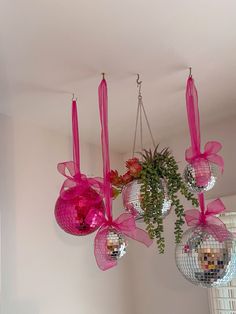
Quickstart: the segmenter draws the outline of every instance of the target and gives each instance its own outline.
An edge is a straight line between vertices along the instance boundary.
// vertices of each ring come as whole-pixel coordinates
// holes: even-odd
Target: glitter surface
[[[104,204],[102,200],[98,201],[98,194],[93,188],[89,188],[82,193],[73,199],[65,200],[59,197],[56,203],[55,210],[55,217],[58,224],[64,231],[70,234],[75,235],[86,235],[91,233],[98,229],[102,221],[97,219],[99,215],[103,215],[104,211]],[[87,217],[90,211],[93,211],[94,213],[93,217],[89,217],[88,221]]]
[[[224,286],[228,284],[236,275],[236,260],[235,243],[232,237],[222,242],[217,240],[202,227],[195,227],[187,230],[184,234],[181,243],[176,246],[176,264],[179,270],[186,279],[192,283],[206,288]]]
[[[185,169],[184,172],[184,179],[187,185],[189,190],[194,193],[198,193],[211,190],[214,186],[216,184],[217,178],[217,169],[215,165],[211,163],[210,164],[207,160],[201,159],[202,160],[198,160],[195,164],[188,164]],[[210,178],[206,180],[206,176],[210,173]],[[202,181],[205,183],[201,184],[201,182]]]
[[[108,259],[113,260],[117,260],[124,256],[126,254],[127,246],[127,242],[125,236],[119,232],[114,229],[110,229],[107,234],[106,245],[107,249],[107,253]]]
[[[144,210],[141,205],[141,184],[137,181],[139,180],[134,180],[125,186],[122,192],[123,202],[125,209],[132,213],[134,212],[135,216],[136,216],[136,220],[143,220]],[[171,201],[168,197],[167,187],[166,186],[163,181],[163,188],[165,196],[163,203],[162,210],[162,215],[164,219],[169,213],[171,209]]]

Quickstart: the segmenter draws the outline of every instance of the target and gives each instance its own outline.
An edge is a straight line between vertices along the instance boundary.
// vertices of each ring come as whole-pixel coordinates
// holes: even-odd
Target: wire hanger
[[[140,138],[141,150],[143,150],[143,113],[144,115],[145,121],[151,138],[154,148],[156,147],[156,146],[153,135],[151,129],[150,125],[146,112],[143,102],[141,90],[142,86],[142,81],[140,80],[140,76],[138,73],[136,81],[138,89],[138,101],[136,117],[135,129],[134,136],[133,147],[133,151],[132,155],[134,156],[137,139],[138,128],[139,128]]]
[[[72,102],[73,100],[77,101],[78,99],[79,98],[74,96],[76,95],[73,93],[72,94]]]

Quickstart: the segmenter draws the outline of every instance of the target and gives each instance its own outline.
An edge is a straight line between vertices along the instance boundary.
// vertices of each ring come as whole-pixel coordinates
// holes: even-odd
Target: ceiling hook
[[[189,67],[189,76],[191,79],[192,75],[192,67]]]
[[[136,80],[138,88],[140,85],[141,87],[142,81],[140,81],[140,76],[141,75],[137,74],[137,80]]]
[[[74,96],[76,95],[73,93],[72,94],[72,101],[75,101],[73,100],[77,101],[78,99],[79,98]]]

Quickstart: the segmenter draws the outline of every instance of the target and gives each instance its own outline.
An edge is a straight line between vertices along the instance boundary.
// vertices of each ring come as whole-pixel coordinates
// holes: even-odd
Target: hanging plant
[[[166,208],[173,208],[177,218],[175,224],[175,237],[176,243],[180,243],[183,234],[182,227],[184,223],[184,208],[179,198],[179,194],[183,196],[188,200],[191,201],[193,206],[198,206],[198,202],[192,193],[188,191],[187,187],[179,172],[178,165],[174,157],[168,148],[158,151],[158,146],[153,150],[144,150],[141,154],[142,159],[135,158],[129,159],[126,163],[127,172],[123,175],[119,175],[117,170],[110,172],[110,179],[113,186],[113,196],[116,197],[122,192],[124,204],[127,210],[135,215],[138,219],[142,218],[146,225],[146,229],[152,239],[156,239],[158,247],[160,253],[164,253],[165,243],[163,233],[164,229],[163,224],[163,220],[166,215]],[[139,185],[137,196],[129,192],[126,192],[129,185],[134,183]]]
[[[146,150],[141,154],[143,158],[141,176],[141,184],[142,206],[144,209],[144,221],[147,226],[147,231],[152,239],[156,238],[158,247],[160,253],[164,253],[165,243],[163,235],[163,204],[165,204],[166,193],[163,187],[163,181],[168,193],[168,199],[171,203],[171,205],[174,210],[176,215],[175,228],[175,239],[176,243],[180,243],[183,232],[182,227],[184,223],[184,207],[179,198],[179,194],[183,196],[188,200],[191,201],[194,206],[198,206],[198,201],[191,192],[189,192],[185,183],[183,180],[178,168],[178,164],[168,148],[161,150],[163,151],[158,152],[158,145],[154,151]]]
[[[125,209],[133,214],[137,220],[141,220],[145,222],[147,231],[152,239],[156,239],[160,254],[164,252],[165,244],[163,233],[163,220],[170,212],[173,207],[177,218],[175,224],[175,237],[176,243],[180,242],[183,234],[182,227],[184,223],[184,208],[179,197],[179,193],[183,196],[195,206],[197,206],[198,202],[187,188],[187,186],[178,170],[178,165],[173,156],[168,148],[158,151],[158,145],[156,146],[144,106],[141,91],[141,82],[138,75],[137,83],[138,89],[138,101],[133,148],[133,157],[135,152],[138,130],[139,128],[141,149],[140,158],[134,157],[126,162],[127,172],[123,175],[119,175],[117,170],[111,171],[110,175],[110,179],[113,186],[113,198],[117,197],[121,192]],[[143,116],[153,144],[154,149],[147,150],[143,149]]]

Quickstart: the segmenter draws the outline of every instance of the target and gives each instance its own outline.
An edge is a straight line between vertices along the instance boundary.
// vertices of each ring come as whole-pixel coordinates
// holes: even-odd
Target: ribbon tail
[[[153,241],[149,236],[147,232],[141,229],[136,227],[134,230],[129,231],[125,231],[124,234],[130,238],[131,238],[143,244],[147,247],[152,246],[150,245],[154,242]]]
[[[214,154],[211,155],[208,155],[207,157],[208,161],[213,163],[217,165],[218,165],[219,169],[220,168],[222,174],[224,171],[224,160],[221,156]]]
[[[141,243],[142,243],[148,247],[152,244],[153,240],[151,239],[150,238],[147,232],[141,229],[136,227],[136,225],[134,217],[132,214],[124,213],[123,212],[114,222],[114,227],[119,229],[122,233],[131,238]]]
[[[117,261],[113,261],[108,259],[107,254],[106,248],[107,242],[106,244],[107,234],[109,230],[109,228],[107,227],[103,227],[105,228],[101,228],[97,233],[94,242],[94,253],[97,264],[99,268],[103,271],[105,271],[116,266],[117,265]]]
[[[193,227],[199,225],[200,215],[200,214],[199,210],[195,209],[189,209],[191,210],[186,210],[185,213],[185,220],[188,226]]]
[[[185,160],[189,163],[191,164],[194,158],[194,153],[192,147],[188,147],[190,148],[186,149],[185,154]]]
[[[207,205],[206,215],[214,215],[224,212],[226,208],[225,207],[222,201],[218,198],[211,202]],[[217,224],[219,224],[218,222]]]

